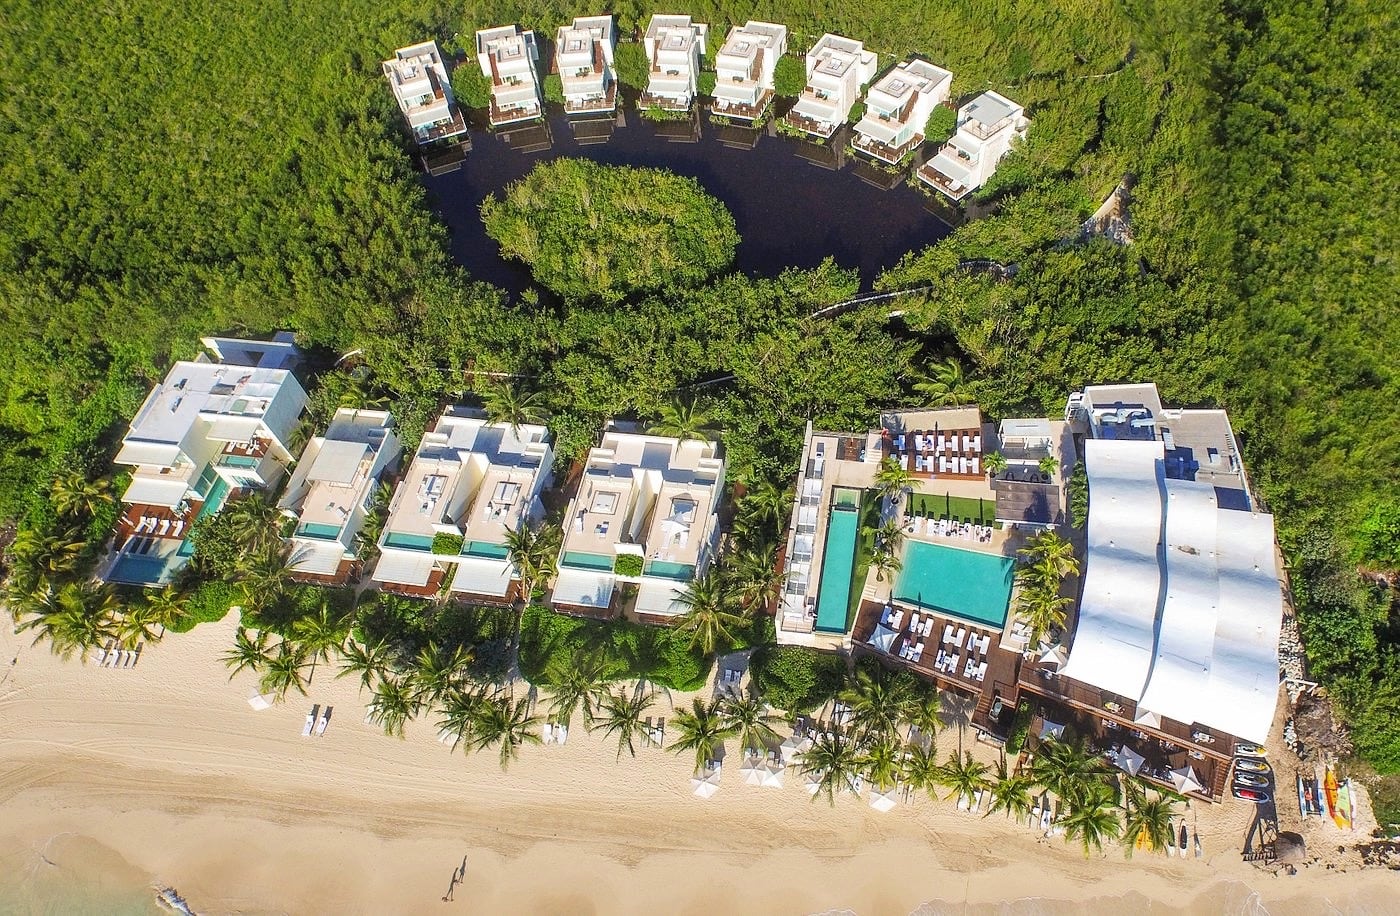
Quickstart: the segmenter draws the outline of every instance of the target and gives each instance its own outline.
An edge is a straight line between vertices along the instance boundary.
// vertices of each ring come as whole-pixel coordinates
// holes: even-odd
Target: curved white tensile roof
[[[1164,561],[1165,572],[1160,623],[1153,666],[1138,706],[1187,724],[1194,723],[1209,700],[1206,690],[1212,667],[1212,655],[1220,609],[1217,575],[1217,521],[1219,514],[1213,485],[1183,480],[1165,480],[1166,506]]]
[[[1163,444],[1152,441],[1116,441],[1108,443],[1091,440],[1086,443],[1086,468],[1090,490],[1088,529],[1089,546],[1078,621],[1071,654],[1063,674],[1133,699],[1141,695],[1152,663],[1160,581],[1158,557],[1162,516],[1161,491],[1158,486],[1163,458]]]
[[[1212,669],[1207,693],[1209,712],[1202,711],[1200,720],[1231,734],[1260,743],[1266,739],[1277,705],[1279,677],[1278,645],[1282,615],[1282,589],[1276,569],[1274,518],[1265,514],[1223,510],[1219,513],[1219,587],[1221,612],[1216,630]]]

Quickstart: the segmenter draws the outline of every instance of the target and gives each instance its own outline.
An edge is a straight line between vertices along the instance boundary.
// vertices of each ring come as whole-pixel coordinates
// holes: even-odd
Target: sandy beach
[[[1395,874],[1359,868],[1341,853],[1288,877],[1241,862],[1239,851],[1253,812],[1245,803],[1193,807],[1206,855],[1200,860],[1151,855],[1125,861],[1116,846],[1087,860],[1079,849],[994,816],[985,820],[924,797],[882,815],[852,796],[812,803],[794,772],[781,789],[744,786],[736,772],[726,772],[719,795],[705,801],[690,795],[690,760],[656,748],[639,748],[635,761],[576,724],[566,746],[527,747],[505,773],[493,751],[468,756],[437,743],[432,722],[412,722],[403,741],[366,726],[357,681],[319,666],[307,696],[258,712],[245,701],[255,690],[251,674],[228,680],[220,656],[232,639],[233,617],[148,647],[135,669],[113,670],[59,660],[7,631],[0,639],[0,911],[79,912],[55,903],[73,888],[108,904],[91,911],[138,912],[150,883],[176,886],[198,913],[392,913],[469,911],[499,913],[889,913],[996,912],[1289,913],[1385,911],[1400,885]],[[325,736],[300,737],[311,703],[334,707]],[[453,874],[465,860],[466,876],[444,903]],[[956,730],[938,739],[942,755],[957,745]],[[670,716],[670,702],[663,697],[654,713]]]

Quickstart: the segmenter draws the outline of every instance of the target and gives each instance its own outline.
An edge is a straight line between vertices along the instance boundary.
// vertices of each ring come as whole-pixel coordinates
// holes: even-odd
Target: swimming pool
[[[854,498],[847,498],[845,491],[837,491],[833,496],[833,502],[828,523],[826,541],[823,553],[815,629],[822,632],[844,633],[846,629],[859,523],[859,494],[854,492]]]
[[[910,540],[906,545],[902,568],[894,593],[897,601],[944,612],[980,625],[999,628],[1005,623],[1013,581],[1015,562],[1012,558]]]
[[[695,576],[695,565],[666,561],[654,560],[647,563],[645,575],[671,579],[679,581],[691,581]]]

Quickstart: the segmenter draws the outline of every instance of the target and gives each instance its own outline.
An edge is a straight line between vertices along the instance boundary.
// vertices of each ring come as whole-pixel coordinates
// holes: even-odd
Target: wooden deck
[[[157,539],[182,540],[189,537],[193,523],[204,502],[200,500],[190,500],[184,512],[178,512],[168,507],[143,504],[124,504],[122,513],[118,520],[114,547],[119,550],[133,537],[145,537]]]
[[[334,574],[319,574],[289,571],[289,578],[298,583],[337,587],[344,586],[357,579],[362,566],[360,561],[352,559],[342,559]]]
[[[408,597],[423,598],[433,598],[438,597],[445,574],[442,569],[434,567],[429,576],[427,583],[421,586],[406,585],[398,583],[382,582],[376,583],[378,590],[386,593]]]

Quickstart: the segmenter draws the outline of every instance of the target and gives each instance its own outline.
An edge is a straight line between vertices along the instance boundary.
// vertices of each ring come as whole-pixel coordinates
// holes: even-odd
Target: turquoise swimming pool
[[[854,499],[846,499],[842,490],[834,494],[823,554],[815,629],[822,632],[843,633],[846,629],[860,517],[858,492],[854,494]]]
[[[1014,575],[1015,562],[1012,558],[910,540],[905,549],[902,570],[896,583],[895,598],[901,602],[948,613],[973,623],[995,628],[1003,626],[1006,619]]]
[[[657,560],[647,562],[645,571],[646,575],[666,578],[681,581],[689,581],[695,577],[695,565]]]

